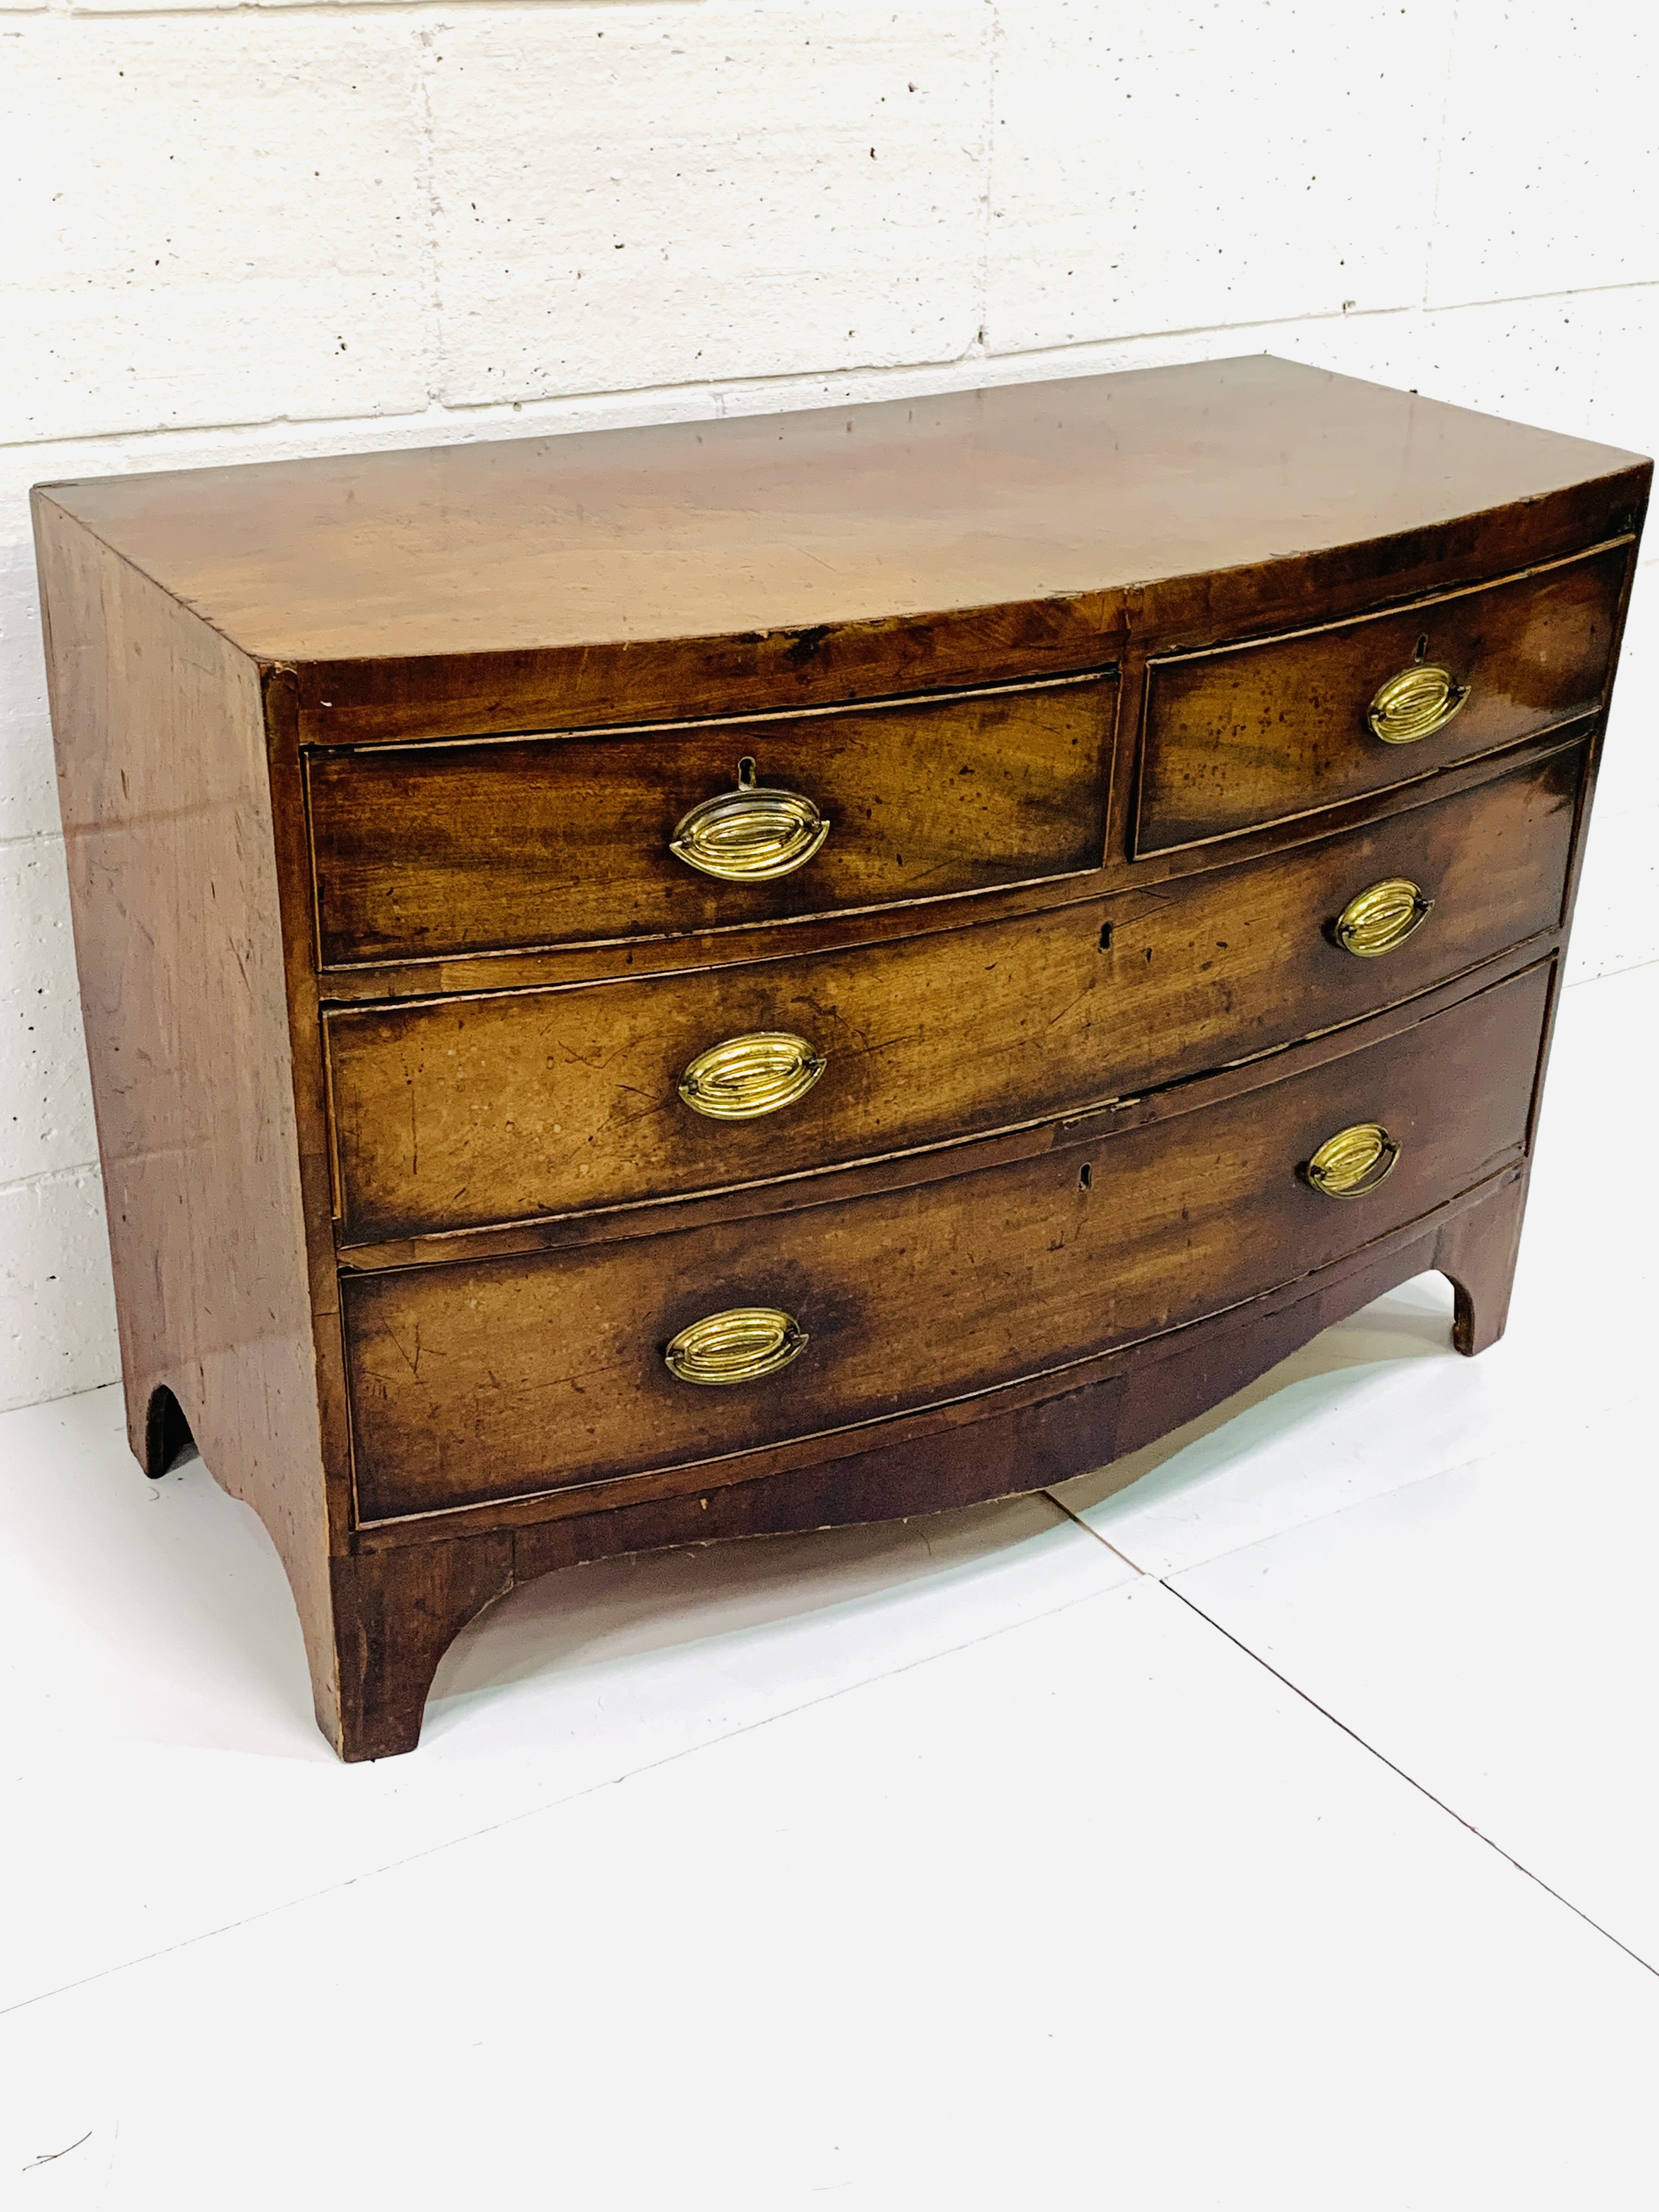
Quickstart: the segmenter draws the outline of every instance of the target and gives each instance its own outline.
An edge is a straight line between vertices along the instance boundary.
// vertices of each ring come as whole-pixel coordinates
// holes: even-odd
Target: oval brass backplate
[[[766,1115],[796,1103],[813,1088],[827,1066],[826,1057],[817,1052],[808,1041],[788,1032],[755,1032],[729,1039],[699,1054],[687,1066],[677,1086],[680,1099],[698,1114],[718,1120],[741,1121]]]
[[[1302,1171],[1311,1188],[1331,1198],[1357,1198],[1377,1188],[1390,1174],[1399,1158],[1400,1147],[1380,1123],[1370,1122],[1349,1126],[1322,1143]]]
[[[806,864],[820,848],[833,826],[811,800],[800,793],[756,783],[754,761],[746,757],[739,763],[738,788],[699,803],[684,815],[674,830],[668,849],[690,867],[723,880],[740,882],[768,881],[787,875]]]
[[[810,1340],[793,1317],[781,1310],[757,1307],[732,1309],[705,1317],[678,1334],[667,1346],[663,1357],[670,1372],[681,1381],[708,1387],[728,1386],[764,1377],[792,1364]]]
[[[1370,703],[1366,718],[1369,727],[1381,741],[1392,744],[1412,744],[1425,738],[1447,725],[1468,701],[1471,688],[1459,684],[1449,670],[1434,663],[1417,663],[1382,684]]]
[[[1378,957],[1404,943],[1431,913],[1434,903],[1414,882],[1406,878],[1392,878],[1374,884],[1355,896],[1346,905],[1334,924],[1334,936],[1341,948],[1358,957]]]

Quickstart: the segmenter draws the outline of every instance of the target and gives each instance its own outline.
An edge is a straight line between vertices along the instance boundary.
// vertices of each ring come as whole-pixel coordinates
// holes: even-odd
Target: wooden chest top
[[[1051,599],[1090,597],[1096,635],[1120,627],[1127,597],[1156,582],[1334,551],[1530,501],[1548,506],[1595,479],[1646,472],[1636,457],[1262,355],[1235,360],[810,411],[106,479],[51,486],[50,497],[252,655],[291,663],[550,650],[749,631],[789,631]]]

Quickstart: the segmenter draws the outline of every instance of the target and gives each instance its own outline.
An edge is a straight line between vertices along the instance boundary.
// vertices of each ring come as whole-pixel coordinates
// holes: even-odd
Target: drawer
[[[595,1248],[344,1277],[342,1287],[359,1511],[369,1521],[567,1488],[605,1478],[698,1463],[962,1396],[1052,1370],[1216,1310],[1327,1264],[1477,1183],[1522,1152],[1552,972],[1542,963],[1402,1032],[1242,1096],[1137,1127],[1082,1130],[1042,1156],[906,1189]],[[1391,1174],[1348,1198],[1313,1188],[1306,1172],[1334,1134],[1375,1122],[1398,1148]],[[743,1312],[781,1316],[749,1332],[750,1379],[708,1389],[669,1371],[668,1352],[711,1372],[744,1338],[702,1325]]]
[[[1559,922],[1583,752],[1577,745],[1475,789],[1276,857],[1113,899],[829,955],[736,964],[702,973],[331,1012],[325,1018],[343,1239],[349,1243],[594,1209],[769,1179],[1044,1118],[1243,1059],[1407,998]],[[1413,885],[1431,910],[1417,927],[1407,892],[1372,899],[1385,925],[1359,945],[1408,932],[1382,954],[1345,951],[1334,925],[1367,890]],[[714,1114],[684,1103],[681,1082],[701,1059],[696,1088]]]
[[[1133,849],[1142,857],[1258,829],[1413,781],[1447,764],[1498,749],[1601,705],[1631,548],[1623,543],[1534,573],[1333,627],[1151,662],[1147,673]]]
[[[619,732],[311,754],[307,766],[320,963],[327,967],[697,932],[991,890],[1076,873],[1101,866],[1116,684],[1110,672],[867,707]]]

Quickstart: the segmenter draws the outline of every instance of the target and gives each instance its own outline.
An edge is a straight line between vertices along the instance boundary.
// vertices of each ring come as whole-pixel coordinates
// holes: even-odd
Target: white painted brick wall
[[[1658,17],[1548,0],[1177,0],[1138,12],[1091,0],[937,0],[937,4],[409,4],[409,0],[274,0],[248,8],[162,0],[0,0],[0,1407],[94,1386],[118,1371],[108,1274],[68,922],[25,495],[40,479],[817,404],[1266,349],[1651,453],[1659,444]],[[1646,726],[1659,681],[1659,581],[1647,566],[1639,588],[1574,945],[1577,978],[1659,957],[1659,756]]]

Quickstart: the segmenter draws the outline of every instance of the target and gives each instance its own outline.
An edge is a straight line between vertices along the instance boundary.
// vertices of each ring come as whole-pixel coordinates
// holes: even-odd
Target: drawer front
[[[388,1009],[338,1010],[325,1019],[343,1236],[349,1243],[594,1209],[764,1180],[1037,1120],[1237,1060],[1406,999],[1559,921],[1583,753],[1577,746],[1471,792],[1413,808],[1367,830],[1146,893],[843,952],[577,988],[519,992]],[[1350,952],[1334,925],[1375,887],[1413,885],[1431,908],[1422,921],[1394,893]],[[681,1097],[688,1068],[730,1043],[700,1107]],[[1404,930],[1384,953],[1365,949]]]
[[[1133,844],[1139,855],[1166,851],[1265,826],[1409,781],[1451,763],[1491,751],[1600,706],[1630,550],[1623,544],[1522,577],[1343,625],[1149,665]],[[1454,687],[1437,707],[1438,669]],[[1390,696],[1384,687],[1410,678]]]
[[[782,1216],[716,1224],[603,1248],[347,1277],[342,1282],[360,1513],[370,1520],[566,1488],[601,1478],[705,1461],[919,1407],[1053,1370],[1217,1310],[1329,1262],[1468,1188],[1517,1157],[1524,1144],[1551,971],[1542,963],[1395,1036],[1234,1099],[1137,1128],[1083,1134],[1037,1158]],[[1391,1174],[1358,1196],[1339,1199],[1311,1188],[1305,1171],[1334,1134],[1376,1123],[1399,1150]],[[787,1316],[807,1340],[793,1358],[781,1323],[749,1331],[756,1379],[708,1389],[670,1373],[665,1353],[710,1370],[733,1352],[698,1325],[744,1310]]]
[[[1101,675],[866,708],[617,733],[311,755],[307,776],[323,967],[694,932],[979,891],[1097,868],[1102,861],[1116,679]],[[751,779],[756,788],[734,831],[733,801]],[[710,873],[712,868],[775,866],[768,876]]]

